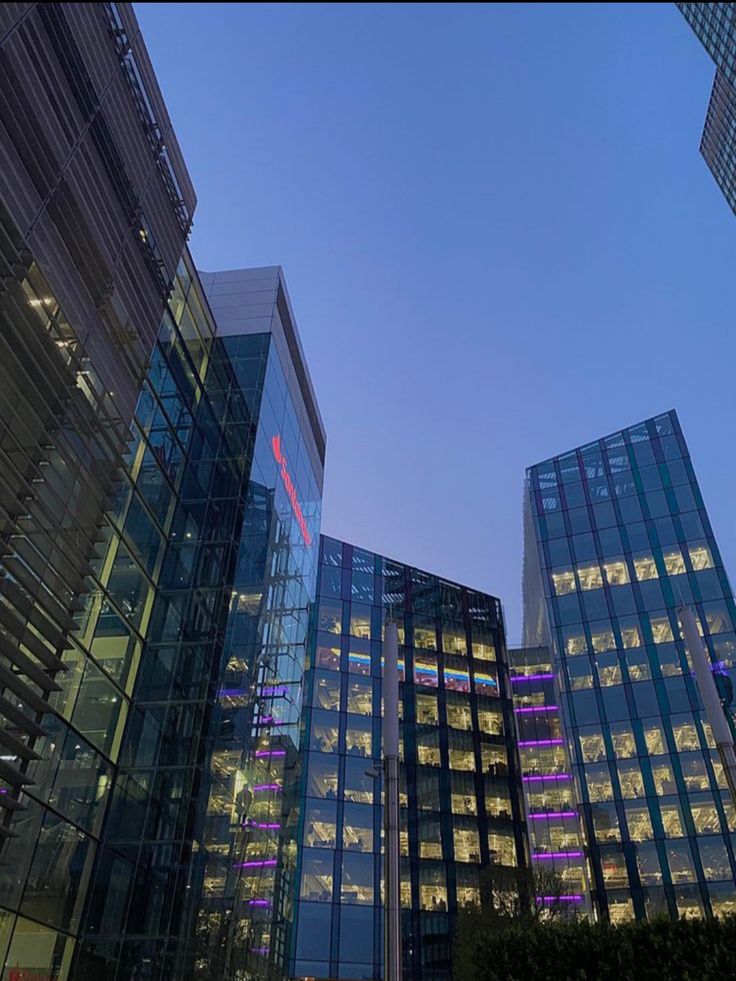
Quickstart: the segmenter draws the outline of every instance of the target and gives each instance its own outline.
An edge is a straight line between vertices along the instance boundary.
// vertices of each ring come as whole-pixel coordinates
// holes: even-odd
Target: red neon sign
[[[281,435],[272,436],[272,449],[275,458],[280,467],[280,474],[283,482],[295,517],[306,545],[310,547],[312,540],[305,518],[298,500],[295,488],[287,467],[287,459],[281,447]]]

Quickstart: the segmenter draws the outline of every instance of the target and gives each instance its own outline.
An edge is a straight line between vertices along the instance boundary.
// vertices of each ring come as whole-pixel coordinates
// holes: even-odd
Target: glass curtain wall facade
[[[580,818],[564,725],[562,720],[550,649],[546,647],[509,649],[510,680],[513,697],[527,824],[533,868],[552,869],[561,878],[563,889],[560,895],[538,897],[543,904],[563,903],[563,908],[578,913],[590,914],[589,888]]]
[[[716,71],[700,146],[700,151],[730,207],[736,214],[736,3],[677,3],[677,6],[716,65]]]
[[[361,979],[382,977],[382,898],[381,715],[382,627],[389,612],[399,623],[401,736],[401,894],[405,978],[435,981],[450,979],[454,917],[459,907],[479,900],[479,870],[493,863],[509,866],[527,863],[521,791],[501,608],[496,599],[350,545],[323,536],[318,579],[319,600],[311,623],[305,690],[302,801],[299,827],[297,927],[290,973],[298,977]]]
[[[525,574],[538,580],[525,582],[525,644],[550,642],[591,861],[593,896],[599,912],[614,921],[631,917],[710,915],[736,911],[733,834],[736,817],[680,632],[676,609],[684,603],[694,610],[710,659],[730,672],[735,661],[734,601],[676,414],[669,412],[528,469]]]
[[[195,198],[130,4],[3,4],[0,11],[0,361],[0,961],[9,975],[56,979],[68,973],[125,723],[146,608],[146,586],[155,564],[154,545],[146,552],[134,516],[125,519],[109,504],[121,485],[131,483],[124,459],[134,408],[188,233]],[[140,592],[130,586],[140,572]]]
[[[134,501],[142,493],[164,532],[155,588],[147,600],[149,612],[132,687],[134,704],[121,736],[121,751],[84,922],[84,939],[71,972],[74,978],[220,978],[244,973],[258,977],[281,976],[291,917],[290,895],[294,861],[288,792],[296,751],[308,608],[314,596],[322,478],[314,433],[299,424],[304,416],[281,361],[282,336],[296,328],[271,318],[252,333],[242,317],[226,329],[214,324],[201,284],[196,280],[174,296],[148,382],[138,407],[141,428],[131,450]],[[206,345],[192,326],[199,315],[210,328]],[[152,418],[156,434],[153,439],[142,422]]]

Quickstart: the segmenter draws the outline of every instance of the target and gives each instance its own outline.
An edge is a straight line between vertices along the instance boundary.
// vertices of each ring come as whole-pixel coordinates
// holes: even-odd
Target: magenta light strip
[[[577,817],[577,813],[573,811],[567,812],[563,811],[553,812],[534,813],[528,815],[530,819],[535,820],[552,819],[573,818]]]
[[[554,679],[555,675],[552,673],[537,673],[539,674],[523,675],[513,675],[509,678],[513,682],[520,681],[547,680]]]
[[[267,900],[263,899],[251,899],[248,903],[249,906],[258,907],[270,907],[271,903]]]
[[[270,947],[260,947],[258,948],[251,948],[249,952],[263,955],[268,955],[270,951]]]
[[[537,860],[579,858],[583,857],[583,851],[571,851],[569,852],[553,852],[549,853],[543,852],[532,852],[532,859]]]
[[[559,707],[556,705],[544,705],[546,706],[523,707],[514,709],[515,712],[519,714],[536,713],[540,712],[557,711]]]
[[[255,860],[238,863],[233,867],[237,868],[247,868],[270,867],[275,867],[277,863],[277,859],[271,859],[267,860]]]
[[[523,776],[522,779],[525,782],[535,782],[559,780],[566,780],[571,779],[572,775],[569,773],[563,773],[559,774],[554,774],[534,776]]]
[[[286,750],[273,749],[275,750],[260,750],[255,752],[255,758],[272,757],[282,757],[286,756]]]
[[[254,785],[253,790],[255,792],[269,790],[282,790],[282,785],[275,783],[265,784]]]
[[[519,747],[543,746],[564,745],[564,739],[543,739],[541,740],[530,740],[517,742]]]
[[[281,830],[281,823],[272,823],[254,822],[250,825],[256,828],[266,830]]]
[[[540,899],[544,902],[554,902],[558,901],[569,902],[582,902],[584,897],[579,894],[569,894],[571,895],[549,896],[538,896],[537,899]]]

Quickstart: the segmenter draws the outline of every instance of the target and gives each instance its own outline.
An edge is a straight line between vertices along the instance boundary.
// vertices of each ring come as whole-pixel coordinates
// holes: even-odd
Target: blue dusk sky
[[[355,5],[143,4],[135,7],[199,198],[190,248],[202,270],[282,264],[328,435],[323,531],[502,597],[510,642],[521,639],[522,480],[526,466],[672,407],[677,408],[726,565],[735,569],[736,545],[732,516],[736,463],[734,447],[734,272],[736,221],[697,151],[715,67],[673,4]]]

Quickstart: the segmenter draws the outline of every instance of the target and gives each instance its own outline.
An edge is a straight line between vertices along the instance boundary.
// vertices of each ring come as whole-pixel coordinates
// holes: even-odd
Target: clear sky
[[[355,5],[143,4],[135,8],[199,197],[191,248],[201,269],[282,264],[329,438],[322,531],[501,596],[511,642],[520,640],[521,504],[524,467],[667,409],[677,408],[728,570],[736,569],[734,522],[734,263],[736,222],[697,150],[715,68],[673,4]]]

